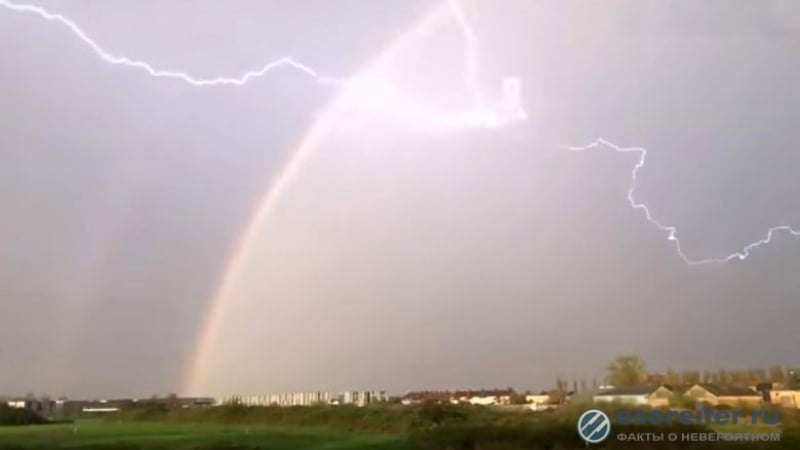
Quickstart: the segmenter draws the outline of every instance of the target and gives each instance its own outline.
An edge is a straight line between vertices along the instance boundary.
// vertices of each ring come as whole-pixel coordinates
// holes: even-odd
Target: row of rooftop
[[[349,405],[364,406],[374,403],[384,403],[390,400],[389,396],[385,390],[378,391],[348,391],[337,393],[322,391],[266,394],[242,396],[238,395],[224,397],[219,400],[218,404],[239,404],[249,406],[308,406],[321,404],[336,405]]]
[[[45,417],[64,416],[91,413],[110,413],[150,405],[160,405],[172,408],[191,408],[230,404],[238,404],[248,406],[274,406],[347,405],[364,406],[377,403],[397,403],[405,405],[433,403],[466,404],[488,406],[503,406],[515,404],[530,410],[542,410],[553,409],[568,402],[578,394],[574,391],[558,393],[552,391],[517,393],[512,388],[500,389],[458,390],[426,390],[409,392],[399,397],[389,396],[385,390],[371,391],[348,391],[337,393],[322,391],[266,394],[243,396],[235,395],[216,399],[209,397],[193,397],[183,398],[175,396],[143,399],[79,400],[35,398],[31,396],[23,398],[0,398],[0,404],[5,403],[8,407],[29,409]],[[677,386],[662,384],[647,384],[619,387],[606,386],[588,394],[595,403],[616,403],[640,406],[665,407],[677,398],[716,406],[721,405],[733,406],[769,403],[791,408],[800,408],[800,384],[785,385],[769,383],[763,383],[753,386],[713,383],[696,383]]]
[[[691,385],[673,386],[664,384],[654,385],[640,385],[606,389],[594,394],[593,399],[595,403],[606,403],[613,402],[623,404],[656,407],[666,407],[675,399],[682,399],[717,406],[723,405],[733,407],[768,403],[790,408],[800,408],[800,385],[787,385],[768,383],[762,383],[752,386],[730,384],[708,383],[696,383]]]
[[[72,400],[62,398],[54,400],[47,397],[37,397],[30,395],[25,397],[7,398],[0,398],[0,403],[12,408],[26,409],[34,412],[46,418],[61,417],[72,417],[82,414],[98,413],[97,414],[118,412],[122,410],[147,406],[163,406],[173,408],[186,408],[214,406],[215,400],[210,397],[178,397],[174,396],[159,398],[135,399]]]

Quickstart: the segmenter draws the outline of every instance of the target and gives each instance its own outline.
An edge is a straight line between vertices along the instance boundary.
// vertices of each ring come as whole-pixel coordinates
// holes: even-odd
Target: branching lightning
[[[471,100],[471,107],[455,111],[435,107],[424,101],[412,102],[414,96],[404,92],[399,92],[383,80],[361,79],[342,80],[323,76],[310,67],[290,57],[279,58],[256,70],[234,77],[200,78],[181,71],[159,69],[147,62],[111,53],[96,42],[74,22],[63,15],[50,12],[39,6],[14,3],[8,0],[0,0],[0,6],[15,12],[29,14],[65,27],[105,62],[138,70],[152,77],[177,81],[200,87],[227,85],[238,87],[280,68],[294,69],[320,84],[346,89],[326,111],[327,120],[321,119],[309,132],[298,149],[291,153],[283,169],[276,174],[236,243],[229,258],[226,262],[201,324],[198,340],[188,371],[187,389],[196,393],[210,346],[214,340],[222,312],[234,281],[246,260],[247,250],[257,235],[262,219],[270,213],[313,150],[314,144],[332,116],[341,114],[343,99],[355,99],[357,104],[369,108],[370,112],[380,112],[435,128],[468,127],[497,128],[525,120],[527,116],[521,101],[519,80],[515,78],[504,78],[502,103],[496,108],[488,108],[478,83],[477,71],[478,65],[477,37],[459,0],[449,0],[435,8],[416,26],[398,39],[421,32],[430,17],[442,18],[441,13],[449,14],[463,37],[464,47],[463,85]],[[396,44],[392,43],[387,48],[393,48]]]
[[[609,148],[618,153],[637,153],[639,158],[631,173],[631,181],[627,195],[627,200],[632,208],[643,212],[648,222],[667,234],[667,239],[673,243],[678,255],[686,264],[694,266],[699,265],[726,263],[735,260],[743,260],[750,256],[752,250],[763,245],[770,244],[777,233],[787,233],[796,237],[800,237],[800,231],[787,225],[775,226],[767,230],[766,237],[748,244],[738,251],[722,257],[699,259],[692,259],[683,249],[678,234],[677,226],[671,225],[665,225],[654,217],[646,204],[636,201],[634,195],[637,185],[639,170],[645,166],[647,153],[647,149],[642,147],[621,147],[601,138],[585,146],[565,146],[564,148],[571,151],[585,151],[604,146]]]
[[[494,128],[525,120],[527,116],[520,99],[518,78],[508,78],[504,80],[505,96],[503,104],[498,108],[489,108],[477,79],[478,67],[478,38],[459,0],[447,0],[447,6],[462,35],[464,43],[464,62],[463,83],[472,100],[472,108],[468,111],[441,111],[421,105],[404,103],[403,93],[394,92],[391,88],[365,80],[347,80],[323,76],[309,66],[287,56],[269,62],[257,70],[252,70],[235,77],[200,78],[181,71],[159,69],[144,61],[116,55],[102,47],[74,22],[63,15],[51,12],[39,6],[14,3],[8,0],[0,0],[0,6],[15,12],[33,14],[47,21],[57,23],[67,28],[100,58],[108,63],[140,70],[155,78],[173,79],[198,87],[221,85],[242,86],[279,68],[290,68],[310,77],[319,85],[343,86],[358,83],[364,86],[373,102],[370,106],[384,108],[405,116],[450,125]],[[691,258],[682,248],[676,226],[664,224],[655,218],[646,204],[635,200],[634,193],[636,189],[639,170],[646,164],[647,149],[640,147],[621,147],[601,138],[585,146],[564,146],[569,151],[585,151],[605,146],[619,153],[637,153],[639,158],[631,173],[631,183],[626,197],[632,208],[643,212],[648,222],[667,234],[667,239],[673,243],[679,257],[689,266],[729,262],[746,259],[754,248],[769,244],[778,233],[786,233],[800,238],[800,231],[788,225],[776,226],[768,229],[764,238],[744,246],[741,250],[722,257],[699,259]]]
[[[60,14],[50,12],[40,6],[25,4],[18,4],[5,0],[0,0],[0,6],[15,12],[34,14],[48,21],[55,22],[68,28],[75,36],[86,44],[100,58],[110,64],[125,66],[145,71],[152,77],[175,79],[194,86],[231,85],[241,86],[253,79],[261,77],[275,69],[283,67],[291,67],[311,77],[321,84],[329,84],[335,81],[320,75],[310,67],[289,57],[281,57],[266,64],[258,70],[249,71],[238,77],[218,77],[205,79],[197,78],[185,72],[159,69],[146,62],[112,54],[97,43],[73,21]]]
[[[506,97],[501,108],[488,109],[477,81],[478,56],[476,35],[459,0],[448,0],[448,8],[465,41],[464,70],[464,86],[472,99],[472,107],[467,111],[443,111],[416,103],[410,103],[404,94],[373,80],[346,79],[324,76],[311,67],[289,56],[284,56],[268,62],[259,69],[248,71],[238,76],[221,76],[209,78],[201,78],[182,71],[160,69],[145,61],[114,54],[100,45],[73,21],[61,14],[51,12],[40,6],[25,4],[18,4],[8,0],[0,0],[0,6],[15,12],[33,14],[47,21],[57,23],[65,27],[105,62],[140,70],[155,78],[173,79],[197,87],[228,85],[242,86],[279,68],[293,69],[311,78],[320,85],[339,87],[358,87],[366,94],[362,97],[367,99],[370,107],[384,110],[407,119],[432,122],[437,125],[477,127],[499,127],[526,119],[526,115],[519,98],[518,80],[511,78],[504,80],[505,92],[514,96]]]

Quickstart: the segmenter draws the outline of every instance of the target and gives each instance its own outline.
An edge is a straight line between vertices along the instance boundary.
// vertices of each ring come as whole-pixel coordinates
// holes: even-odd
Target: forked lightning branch
[[[395,110],[406,118],[414,116],[418,119],[435,123],[440,126],[473,127],[500,129],[526,120],[527,116],[521,102],[520,81],[514,77],[505,77],[503,84],[504,96],[499,106],[490,107],[477,81],[477,74],[479,66],[478,37],[460,0],[448,0],[446,6],[454,22],[460,30],[464,48],[462,83],[472,101],[472,107],[466,111],[443,111],[432,109],[424,105],[402,103],[405,96],[401,93],[391,92],[391,87],[370,83],[369,88],[387,98],[393,99],[397,104],[383,102],[370,106]],[[76,23],[62,14],[52,12],[38,5],[20,4],[7,0],[0,0],[0,5],[8,11],[36,16],[45,21],[63,26],[76,38],[86,44],[97,57],[110,64],[119,65],[141,71],[151,77],[176,80],[198,87],[221,85],[244,86],[251,80],[262,77],[279,68],[288,68],[296,71],[299,76],[310,77],[319,85],[339,88],[356,85],[362,81],[323,76],[315,69],[290,56],[281,57],[271,61],[254,70],[235,76],[221,76],[209,78],[196,77],[184,71],[159,69],[146,61],[116,54],[108,50],[93,39]],[[639,172],[645,166],[648,149],[638,147],[622,147],[602,138],[587,145],[579,146],[565,146],[567,150],[582,151],[605,147],[619,153],[635,153],[640,156],[631,173],[631,181],[627,195],[627,200],[631,208],[641,211],[647,221],[653,226],[664,232],[668,241],[673,245],[678,256],[688,265],[722,264],[747,259],[756,248],[772,243],[779,234],[800,237],[800,229],[787,224],[776,225],[766,230],[762,237],[729,254],[711,257],[693,257],[682,247],[677,226],[667,224],[656,218],[647,204],[636,199],[635,194]]]

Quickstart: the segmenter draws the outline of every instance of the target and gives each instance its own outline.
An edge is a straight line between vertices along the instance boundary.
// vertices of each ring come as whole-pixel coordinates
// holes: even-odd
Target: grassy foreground
[[[94,421],[85,421],[72,424],[0,427],[0,449],[40,450],[49,449],[98,450],[141,450],[172,449],[189,450],[268,449],[272,450],[317,449],[333,450],[346,449],[406,449],[406,441],[402,436],[358,433],[324,428],[267,426],[261,425],[252,426],[212,424],[138,423],[113,423]]]
[[[38,450],[49,449],[96,450],[255,450],[259,449],[360,450],[561,450],[587,448],[576,432],[576,421],[584,406],[574,405],[555,413],[510,412],[470,406],[429,404],[410,407],[382,406],[359,408],[321,406],[288,408],[227,406],[189,410],[160,410],[148,408],[129,411],[114,418],[79,420],[74,424],[16,425],[0,427],[0,449]],[[744,425],[716,430],[703,425],[612,425],[612,433],[705,433],[713,431],[737,433],[762,432],[781,432],[780,442],[650,442],[633,439],[609,439],[593,448],[657,449],[662,450],[684,449],[793,450],[800,448],[800,430],[797,412],[783,411],[781,426]]]

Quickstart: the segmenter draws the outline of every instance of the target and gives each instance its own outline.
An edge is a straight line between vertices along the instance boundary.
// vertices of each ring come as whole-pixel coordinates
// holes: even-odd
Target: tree
[[[769,377],[769,381],[776,383],[783,383],[785,380],[785,374],[783,366],[773,366],[768,369]]]
[[[510,396],[510,404],[515,405],[521,405],[527,403],[526,396],[523,394],[518,393],[514,391],[513,390]]]
[[[786,380],[785,381],[788,385],[793,386],[800,385],[800,368],[791,368],[787,370]]]
[[[175,393],[169,393],[166,398],[166,405],[168,409],[178,409],[180,406],[180,400],[177,394]]]
[[[652,385],[659,385],[666,384],[666,375],[658,373],[650,373],[646,375],[646,383]]]
[[[735,370],[730,372],[732,383],[739,385],[748,384],[750,380],[750,376],[748,370]]]
[[[556,378],[556,389],[558,392],[566,394],[568,388],[568,384],[566,380],[560,376]]]
[[[683,384],[695,384],[700,382],[700,373],[696,370],[687,370],[682,372],[681,377]]]
[[[680,380],[680,376],[674,369],[668,368],[665,375],[666,384],[674,388],[679,386],[681,382]]]
[[[713,383],[715,384],[720,383],[720,379],[719,375],[717,371],[711,370],[707,370],[705,371],[704,372],[703,381],[706,383]]]
[[[552,391],[550,393],[551,402],[555,404],[561,404],[565,403],[567,394],[568,383],[565,379],[560,376],[558,376],[555,381],[555,389]]]
[[[623,355],[617,357],[611,362],[607,368],[608,376],[608,381],[615,386],[631,386],[643,383],[646,380],[647,374],[645,362],[638,356],[632,355]]]

